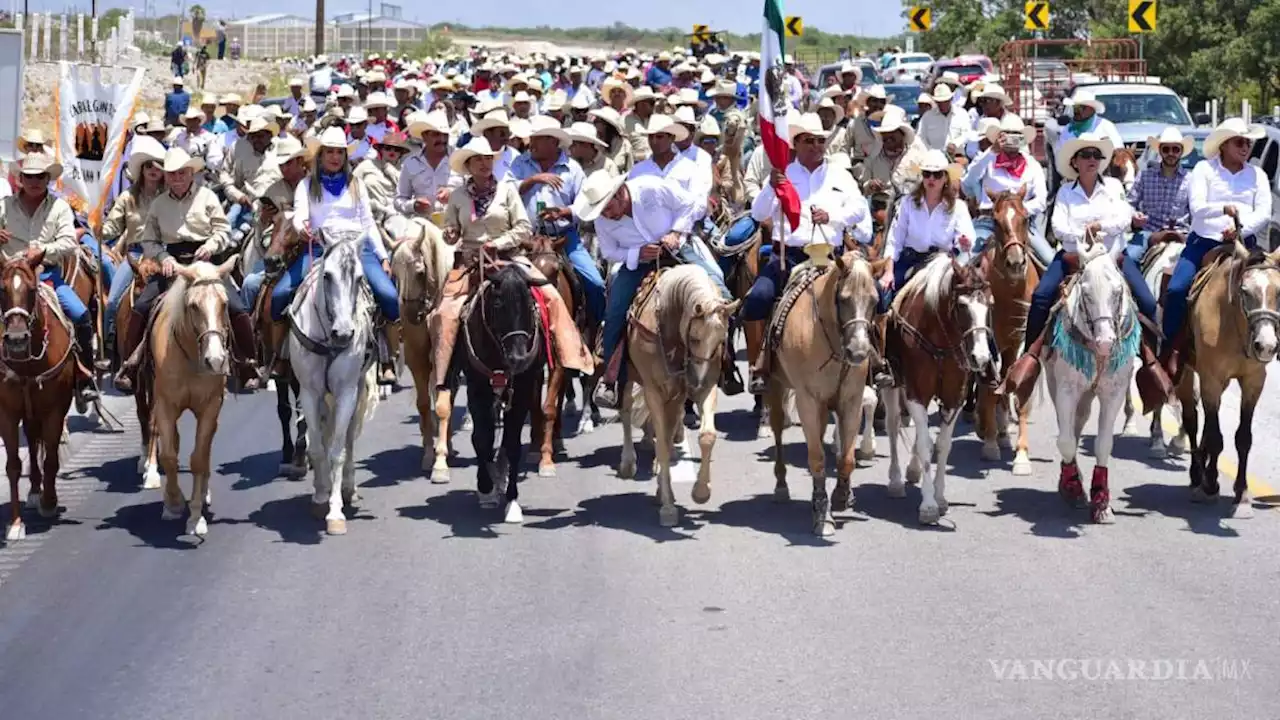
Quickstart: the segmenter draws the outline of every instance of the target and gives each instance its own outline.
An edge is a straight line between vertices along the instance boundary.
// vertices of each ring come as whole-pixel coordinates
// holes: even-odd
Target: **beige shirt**
[[[533,235],[531,225],[515,182],[499,182],[493,199],[484,215],[473,219],[474,208],[471,196],[465,183],[453,192],[445,209],[445,228],[455,230],[459,236],[457,251],[467,256],[474,255],[485,242],[492,242],[498,250],[505,253],[516,249]]]
[[[260,196],[280,175],[273,153],[269,150],[261,155],[254,152],[252,145],[246,138],[235,143],[233,150],[228,157],[219,176],[221,184],[228,199],[233,202],[238,202],[244,199],[253,200]]]
[[[860,117],[852,119],[846,133],[845,149],[855,163],[875,154],[879,141],[877,134],[873,131],[865,117]]]
[[[909,146],[896,158],[889,158],[881,151],[871,157],[861,166],[859,180],[862,185],[873,179],[880,180],[895,198],[907,194],[914,190],[923,179],[919,167],[923,153],[915,143]]]
[[[634,165],[632,144],[625,138],[618,136],[610,148],[603,150],[601,154],[607,157],[611,162],[616,170],[621,173],[628,173]]]
[[[137,188],[135,184],[118,196],[102,226],[101,239],[108,242],[119,237],[118,250],[122,252],[130,246],[140,242],[146,217],[153,198],[142,198],[135,194]]]
[[[385,161],[372,157],[367,157],[353,171],[354,176],[362,182],[375,219],[379,222],[394,214],[399,214],[394,205],[400,173],[398,168],[388,165]]]
[[[73,211],[64,200],[48,194],[38,207],[33,215],[27,215],[20,205],[19,195],[13,194],[0,200],[0,228],[12,233],[12,240],[0,246],[0,254],[6,259],[17,257],[25,253],[29,246],[36,246],[45,252],[45,263],[50,264],[56,263],[76,250],[78,243],[75,232]]]
[[[744,172],[743,182],[745,191],[745,204],[749,206],[760,193],[764,186],[768,184],[770,167],[765,153],[763,144],[758,144],[753,150],[747,162]]]
[[[594,174],[598,172],[604,172],[610,177],[614,178],[618,177],[621,173],[615,162],[605,153],[607,152],[602,150],[596,153],[595,159],[592,162],[584,164],[580,163],[586,178],[590,178]]]
[[[163,261],[168,255],[167,248],[170,244],[195,242],[203,244],[210,241],[215,247],[215,252],[220,252],[230,246],[230,228],[225,214],[215,194],[207,187],[194,185],[187,195],[180,199],[167,192],[159,196],[152,201],[142,234],[143,256]]]
[[[647,138],[643,131],[646,124],[632,111],[622,118],[626,136],[630,144],[633,165],[647,159],[651,153]]]

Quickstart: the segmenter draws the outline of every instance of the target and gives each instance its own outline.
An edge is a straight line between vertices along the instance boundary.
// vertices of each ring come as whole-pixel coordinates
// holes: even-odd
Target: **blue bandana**
[[[346,187],[348,178],[346,172],[333,173],[333,174],[321,172],[320,176],[321,184],[325,191],[334,196],[340,196]]]

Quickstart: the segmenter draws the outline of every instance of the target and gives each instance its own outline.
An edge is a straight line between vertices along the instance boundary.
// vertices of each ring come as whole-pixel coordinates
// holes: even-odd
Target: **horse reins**
[[[42,309],[39,318],[41,325],[41,345],[39,353],[20,360],[9,357],[4,345],[0,342],[0,370],[3,370],[3,381],[7,383],[20,383],[24,390],[24,402],[30,406],[29,389],[33,383],[38,390],[42,389],[45,382],[59,374],[74,354],[74,340],[68,343],[67,350],[57,363],[38,375],[30,376],[19,373],[12,368],[11,364],[23,364],[46,359],[49,345],[49,337],[50,315],[58,316],[47,306]],[[35,317],[35,312],[39,307],[40,283],[36,274],[33,270],[34,287],[32,289],[32,309],[19,307],[11,308],[3,313],[3,320],[7,322],[12,316],[21,316],[31,326]]]

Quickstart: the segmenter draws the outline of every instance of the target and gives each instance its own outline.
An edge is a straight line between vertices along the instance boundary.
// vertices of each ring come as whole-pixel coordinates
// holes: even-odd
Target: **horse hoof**
[[[353,490],[351,491],[343,491],[342,494],[343,506],[349,508],[356,508],[362,499],[358,493]]]
[[[579,423],[575,434],[579,436],[590,434],[596,429],[596,426],[589,416],[584,415]]]
[[[1022,457],[1015,459],[1015,460],[1012,466],[1012,474],[1015,476],[1030,476],[1032,473],[1032,467],[1028,458]]]
[[[617,476],[622,479],[634,479],[636,475],[636,460],[633,455],[632,457],[624,457],[620,463],[617,472]]]
[[[1207,493],[1201,486],[1197,486],[1191,490],[1191,502],[1199,504],[1213,504],[1217,502],[1219,496],[1216,492],[1212,494]]]
[[[1122,431],[1122,434],[1127,435],[1138,435],[1142,432],[1142,428],[1135,418],[1127,421]]]
[[[148,470],[143,477],[143,489],[159,489],[162,485],[160,474],[155,470]]]
[[[172,508],[165,506],[162,510],[162,521],[173,521],[182,519],[184,513],[182,508]]]
[[[835,533],[835,525],[833,521],[829,519],[819,519],[814,521],[814,535],[820,537],[832,537]]]
[[[906,475],[906,480],[907,484],[918,485],[920,482],[922,474],[922,470],[916,466],[916,468],[908,467]]]
[[[679,520],[679,508],[673,505],[671,506],[664,506],[659,509],[659,519],[661,527],[673,527],[677,525]]]
[[[1246,498],[1240,502],[1232,504],[1229,513],[1229,517],[1233,519],[1251,519],[1254,515],[1254,510],[1250,500]]]
[[[39,515],[43,518],[50,519],[57,517],[60,513],[56,504],[52,507],[47,508],[41,504],[38,508]]]
[[[1006,433],[998,435],[997,440],[998,447],[1003,450],[1013,450],[1013,443],[1012,438],[1009,434]]]
[[[327,516],[329,512],[329,503],[318,503],[312,502],[310,511],[313,517],[317,519],[324,520]]]
[[[464,419],[462,426],[462,431],[472,431],[474,428],[474,423],[469,414]]]
[[[1149,457],[1156,459],[1161,459],[1165,458],[1170,454],[1168,449],[1162,440],[1156,439],[1158,440],[1153,440],[1149,448]]]
[[[938,510],[940,516],[944,516],[948,513],[949,507],[949,503],[944,499],[937,499]]]
[[[328,519],[326,522],[326,533],[329,535],[345,535],[347,532],[347,526],[345,518],[338,518],[336,519]]]
[[[480,493],[478,497],[479,507],[488,509],[495,508],[498,506],[498,494],[495,490],[488,493]]]
[[[188,522],[187,527],[187,534],[191,536],[200,537],[205,537],[208,533],[208,526],[207,522],[203,516],[196,518],[194,522]]]
[[[936,506],[921,507],[918,513],[919,522],[923,525],[937,525],[942,515],[940,508]]]
[[[6,533],[6,542],[14,543],[24,540],[26,536],[25,526],[20,520],[10,525]]]
[[[1091,518],[1093,523],[1098,524],[1113,524],[1115,520],[1114,514],[1109,505],[1106,506],[1096,507],[1091,510]]]
[[[550,463],[548,464],[539,466],[538,476],[542,478],[557,478],[557,469],[555,463]]]
[[[507,504],[504,516],[504,523],[511,524],[519,524],[523,523],[524,518],[522,510],[518,502],[512,501]]]
[[[858,462],[870,463],[875,461],[876,455],[874,449],[867,451],[860,448],[855,451],[855,460]]]
[[[847,482],[837,482],[831,496],[831,509],[834,513],[848,510],[851,505],[851,496],[850,487]]]
[[[696,482],[693,487],[691,493],[691,500],[697,504],[705,504],[711,499],[711,490],[709,484],[701,482]]]
[[[899,499],[906,497],[905,485],[900,481],[896,483],[891,482],[887,487],[887,493],[889,497]]]
[[[1189,448],[1189,441],[1184,435],[1178,435],[1170,444],[1170,450],[1176,454],[1186,453]]]
[[[997,461],[1001,460],[1001,449],[997,443],[984,443],[981,452],[981,459],[988,461]]]
[[[781,503],[785,503],[790,501],[789,487],[785,484],[779,484],[774,488],[773,498],[775,502]]]
[[[445,465],[436,465],[431,471],[430,480],[432,484],[446,484],[450,482],[450,469]]]
[[[26,509],[33,510],[40,508],[41,494],[38,492],[31,492],[27,495],[26,504]]]

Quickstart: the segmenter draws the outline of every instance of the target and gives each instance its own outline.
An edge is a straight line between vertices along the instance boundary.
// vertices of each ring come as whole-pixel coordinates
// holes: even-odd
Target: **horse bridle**
[[[1280,311],[1267,308],[1265,296],[1261,301],[1263,306],[1250,310],[1245,308],[1242,302],[1241,307],[1247,323],[1247,331],[1250,338],[1256,333],[1259,324],[1270,321],[1276,330],[1280,334]],[[1258,271],[1272,273],[1280,273],[1280,267],[1269,262],[1245,269],[1241,275],[1242,285],[1244,274],[1253,271]],[[1254,352],[1252,344],[1246,337],[1244,348],[1246,357],[1256,361],[1261,361]]]
[[[16,316],[26,321],[29,335],[33,335],[31,329],[34,322],[34,315],[38,301],[39,289],[39,280],[34,271],[30,271],[32,285],[30,293],[31,307],[13,307],[4,311],[2,318],[4,324],[3,335],[7,340],[9,320]],[[47,354],[49,342],[47,325],[44,325],[39,352],[22,359],[12,358],[8,355],[8,350],[6,344],[0,343],[0,358],[6,362],[29,362],[43,360]],[[26,265],[15,267],[14,272],[22,273]]]
[[[462,330],[469,360],[474,368],[486,376],[492,389],[498,397],[503,412],[509,410],[512,390],[508,379],[529,369],[524,367],[517,372],[506,364],[505,340],[523,335],[529,338],[528,349],[530,358],[535,356],[542,331],[536,303],[533,304],[531,315],[534,331],[515,330],[505,333],[500,337],[494,333],[489,323],[483,298],[484,292],[490,285],[487,281],[479,288],[473,301],[480,305],[480,319],[486,335],[497,350],[503,364],[501,369],[492,369],[476,353],[471,337],[469,316],[462,321]]]

